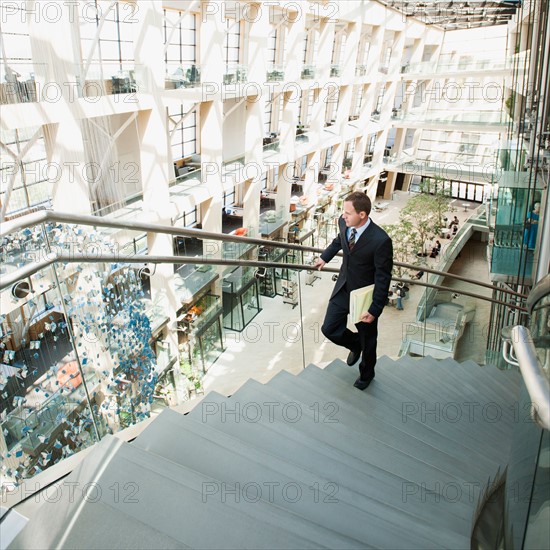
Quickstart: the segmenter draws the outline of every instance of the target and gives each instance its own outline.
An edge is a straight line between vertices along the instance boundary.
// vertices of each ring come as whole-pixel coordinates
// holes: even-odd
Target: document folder
[[[374,284],[373,284],[354,290],[350,292],[350,318],[354,324],[361,322],[361,315],[366,312],[367,312],[373,300]]]

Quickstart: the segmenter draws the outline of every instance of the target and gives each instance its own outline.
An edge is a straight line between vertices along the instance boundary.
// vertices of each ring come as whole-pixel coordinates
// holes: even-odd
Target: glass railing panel
[[[43,299],[44,325],[36,326],[40,319],[33,318],[33,337],[8,345],[8,337],[15,339],[21,305],[8,289],[2,294],[2,333],[6,346],[2,364],[2,384],[8,388],[19,372],[16,362],[21,355],[28,361],[51,346],[47,367],[62,365],[65,377],[59,384],[78,382],[66,364],[80,361],[84,375],[78,387],[88,388],[84,398],[68,388],[73,399],[85,399],[73,414],[86,414],[86,418],[77,417],[101,436],[139,422],[166,406],[176,405],[203,391],[235,389],[251,376],[270,378],[275,370],[286,368],[297,372],[309,363],[326,364],[335,358],[346,359],[347,351],[327,341],[320,330],[333,283],[331,271],[299,270],[291,268],[296,264],[312,265],[317,253],[285,249],[275,240],[259,246],[246,243],[223,243],[191,237],[174,237],[174,252],[192,263],[176,264],[172,287],[178,304],[173,327],[162,303],[146,300],[146,283],[140,272],[145,264],[100,263],[60,265],[31,278],[31,288],[48,288]],[[400,353],[479,360],[478,351],[485,351],[482,327],[490,304],[462,294],[473,285],[420,271],[426,266],[483,280],[487,262],[473,242],[464,248],[457,248],[468,237],[465,223],[452,239],[439,239],[443,245],[438,257],[416,256],[416,270],[394,271],[394,276],[409,280],[407,284],[391,286],[387,305],[379,323],[379,354],[396,358]],[[289,223],[289,240],[323,248],[337,235],[339,211],[327,203],[322,212],[305,208],[287,221],[287,212],[275,211],[262,220],[268,234],[272,225]],[[52,224],[44,231],[49,247],[58,251],[115,253],[120,240],[112,240],[117,233],[64,224]],[[256,266],[201,265],[197,262],[211,251],[213,256],[229,259],[254,258],[257,250],[258,259],[286,265],[261,269]],[[13,438],[19,427],[33,423],[32,418],[21,424],[21,410],[3,430]],[[418,283],[428,280],[435,283],[441,278],[450,291],[425,290]],[[177,331],[178,349],[163,346],[167,329]],[[123,229],[128,243],[143,242],[142,233]],[[16,448],[22,436],[9,447],[24,456],[33,456]],[[11,412],[20,401],[11,390]],[[70,394],[55,387],[43,402],[56,393]],[[337,258],[328,266],[337,269],[342,261]],[[46,434],[37,433],[38,440],[51,441]],[[95,440],[89,435],[82,435],[87,444]],[[488,295],[489,289],[476,290],[479,294]],[[72,453],[81,447],[68,445]],[[404,327],[397,336],[395,326]],[[32,362],[26,368],[33,373]],[[35,389],[29,386],[23,395]]]
[[[544,457],[549,451],[548,431],[539,427],[530,416],[532,404],[528,391],[522,382],[520,393],[516,402],[512,404],[514,415],[515,425],[507,469],[505,503],[504,515],[505,521],[504,535],[506,548],[537,548],[544,536],[548,537],[548,526],[546,521],[541,521],[541,509],[548,505],[547,474],[544,467]],[[534,545],[526,545],[527,533],[532,540],[536,541]]]
[[[25,79],[14,75],[10,83],[8,75],[5,83],[0,83],[0,104],[10,104],[34,102],[38,101],[37,84],[34,79],[34,74]]]
[[[94,97],[106,95],[135,93],[141,91],[146,91],[147,87],[144,82],[140,82],[136,74],[136,67],[134,63],[99,63],[91,63],[85,75],[85,80],[81,84],[81,97]]]
[[[311,79],[315,78],[316,74],[316,69],[315,65],[304,65],[301,72],[301,78],[305,80],[306,79]]]
[[[174,179],[169,182],[170,194],[177,194],[183,191],[194,188],[202,183],[202,169],[199,167],[190,167],[188,171],[180,175]]]
[[[277,138],[264,138],[263,149],[263,153],[266,154],[270,152],[272,153],[270,154],[276,153],[280,151],[280,140]]]
[[[330,72],[330,76],[333,77],[340,77],[341,75],[341,66],[338,64],[331,64]]]
[[[530,505],[525,532],[524,544],[523,548],[541,548],[547,546],[550,541],[550,529],[548,523],[544,517],[545,510],[550,506],[550,498],[548,488],[548,470],[545,460],[550,454],[550,432],[547,430],[543,430],[538,455],[536,461],[536,467],[533,480],[533,488],[530,500]]]
[[[201,77],[200,66],[195,64],[188,64],[184,65],[170,65],[166,67],[165,84],[165,89],[169,89],[190,88],[200,86],[201,82]]]
[[[227,67],[223,75],[223,84],[226,85],[244,83],[246,83],[248,78],[248,68],[243,65],[232,65]]]
[[[430,122],[474,124],[483,125],[489,124],[506,125],[512,122],[507,114],[501,111],[435,111],[436,110],[423,113],[408,113],[404,115],[403,120],[413,122]]]
[[[529,327],[540,364],[546,373],[550,372],[550,294],[543,297],[534,307],[530,318]]]
[[[73,299],[70,293],[76,283],[75,269],[71,276],[59,284],[54,269],[50,267],[22,280],[1,292],[0,336],[2,344],[0,375],[0,413],[1,417],[0,444],[3,450],[4,483],[15,485],[95,442],[107,426],[97,414],[98,401],[91,402],[87,397],[98,396],[99,387],[98,360],[95,354],[87,353],[76,342],[87,343],[80,336],[80,327],[69,312]],[[43,259],[49,250],[43,248],[34,261]]]
[[[268,82],[279,81],[283,81],[285,76],[285,71],[283,65],[274,65],[266,72],[266,79]]]

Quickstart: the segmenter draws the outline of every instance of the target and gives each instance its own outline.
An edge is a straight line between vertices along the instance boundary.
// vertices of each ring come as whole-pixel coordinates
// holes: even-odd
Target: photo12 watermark
[[[339,502],[337,495],[340,487],[334,482],[315,482],[309,486],[293,481],[284,482],[276,481],[251,481],[231,483],[216,481],[202,483],[202,502],[239,503],[256,503],[260,501],[271,503],[287,503],[294,504],[300,502],[335,504]]]
[[[231,422],[236,423],[253,423],[266,422],[271,424],[277,422],[288,424],[295,424],[302,421],[327,424],[338,423],[339,405],[335,402],[315,402],[308,406],[292,401],[285,402],[273,401],[249,401],[243,403],[239,401],[222,401],[221,403],[201,401],[202,422],[206,423],[215,421],[223,423]]]

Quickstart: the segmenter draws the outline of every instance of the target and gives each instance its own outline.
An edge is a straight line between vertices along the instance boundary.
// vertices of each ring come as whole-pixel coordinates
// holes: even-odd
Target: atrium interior
[[[548,2],[542,0],[328,1],[92,0],[72,3],[24,0],[0,2],[0,253],[0,474],[2,547],[152,547],[156,535],[163,547],[309,547],[470,547],[548,548],[549,473],[549,282],[550,244],[548,182],[550,175],[550,22]],[[379,329],[380,376],[364,394],[354,391],[340,350],[319,333],[340,258],[318,273],[311,264],[336,236],[344,198],[352,191],[365,191],[373,204],[371,219],[389,233],[394,243],[394,279]],[[142,507],[165,497],[153,519],[129,515],[123,501],[111,519],[88,506],[113,495],[113,483],[131,497],[136,481]],[[312,501],[264,493],[271,482],[308,487],[321,482],[341,495],[334,515]],[[256,424],[203,416],[231,404],[242,412],[267,401],[282,409]],[[467,401],[479,404],[480,418],[469,409],[459,422],[411,418],[428,403],[441,413]],[[335,402],[341,413],[339,431],[287,420],[294,402],[330,423]],[[256,507],[246,491],[230,506],[221,506],[219,488],[237,480],[264,488]],[[175,490],[186,486],[183,532],[173,532],[167,510]],[[369,394],[377,417],[404,440],[385,439],[370,415]],[[363,513],[378,519],[381,531],[354,529]],[[446,506],[424,506],[426,485]],[[311,467],[320,477],[307,477],[309,455],[325,456]],[[220,521],[220,534],[208,533],[208,514]],[[356,447],[343,442],[365,421]],[[70,479],[81,498],[75,500],[60,481]],[[490,402],[506,413],[492,424]],[[49,516],[57,518],[47,538],[43,530]],[[353,473],[330,478],[330,470],[340,467]],[[217,452],[227,471],[208,462]],[[456,508],[449,487],[462,489]],[[80,532],[63,514],[81,518]],[[78,490],[98,481],[93,494]],[[99,521],[111,526],[100,537]]]

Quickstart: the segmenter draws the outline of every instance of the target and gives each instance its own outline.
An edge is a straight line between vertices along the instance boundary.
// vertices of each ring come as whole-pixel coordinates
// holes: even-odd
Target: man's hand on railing
[[[321,270],[326,264],[327,263],[320,258],[318,258],[313,265],[316,269]]]

